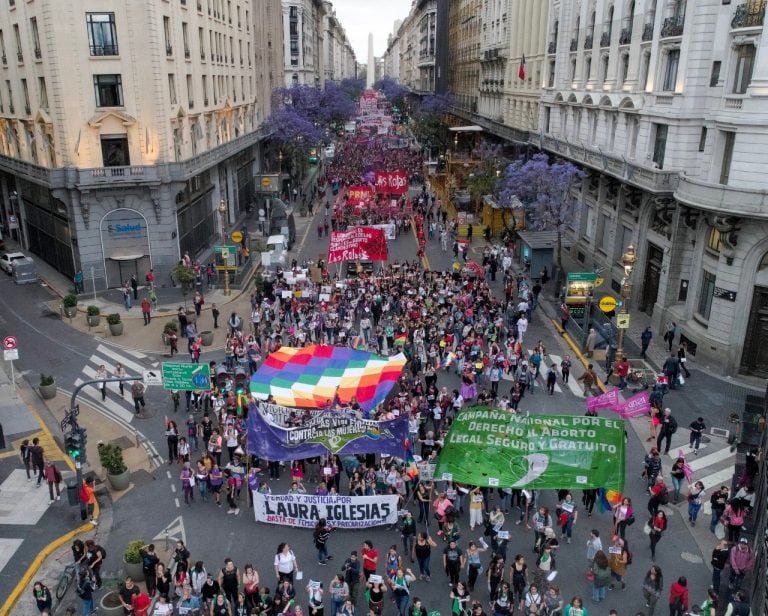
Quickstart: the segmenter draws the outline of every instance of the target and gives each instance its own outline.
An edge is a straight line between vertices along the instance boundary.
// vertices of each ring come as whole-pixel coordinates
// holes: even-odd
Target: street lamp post
[[[222,197],[218,209],[221,219],[221,232],[223,255],[227,253],[223,250],[227,247],[226,240],[226,220],[228,209],[227,205],[224,199]],[[229,273],[228,258],[223,259],[224,277],[224,290],[223,292],[225,296],[230,296],[229,279]]]
[[[621,294],[623,302],[620,314],[629,314],[629,301],[631,297],[632,286],[631,281],[631,277],[636,260],[636,255],[634,246],[631,243],[627,248],[626,252],[622,256],[622,263],[624,270],[624,276],[622,280],[622,290]],[[620,360],[624,355],[624,342],[625,328],[620,328],[618,334],[618,346],[616,354],[617,359]]]

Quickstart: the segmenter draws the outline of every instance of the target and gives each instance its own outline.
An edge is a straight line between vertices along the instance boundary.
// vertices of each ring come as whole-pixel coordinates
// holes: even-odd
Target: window
[[[710,227],[709,232],[707,236],[707,247],[708,249],[719,253],[721,249],[721,234],[719,230],[715,227]]]
[[[49,105],[48,100],[47,88],[46,83],[44,77],[38,77],[39,98],[39,105],[41,109],[47,110]]]
[[[699,152],[704,152],[705,150],[707,135],[707,127],[703,127],[701,128],[700,139],[698,149]]]
[[[748,44],[736,46],[736,67],[733,88],[733,93],[738,94],[745,94],[748,87],[751,81],[754,64],[756,50],[754,45]]]
[[[680,53],[680,49],[670,49],[667,54],[664,77],[662,85],[662,91],[675,91]]]
[[[601,81],[604,82],[608,79],[609,61],[609,55],[604,55],[601,59]]]
[[[592,60],[591,56],[587,56],[585,59],[585,73],[584,78],[586,82],[590,79],[591,71]]]
[[[551,111],[551,107],[544,107],[544,133],[550,133]]]
[[[29,114],[31,113],[28,84],[26,79],[21,79],[22,90],[24,98],[25,108],[26,113]]]
[[[17,58],[19,62],[23,62],[23,54],[22,43],[20,35],[20,32],[18,24],[14,24],[13,27],[17,48]]]
[[[173,52],[173,50],[171,42],[172,38],[171,39],[170,16],[163,16],[163,22],[164,34],[166,49],[166,55],[170,56]]]
[[[190,52],[188,30],[188,25],[186,22],[182,22],[182,34],[184,53],[184,58],[190,58]]]
[[[641,82],[643,85],[643,90],[648,91],[649,86],[650,70],[650,53],[644,53],[642,57],[642,77]]]
[[[104,74],[100,75],[93,75],[96,101],[96,107],[117,107],[123,105],[122,83],[120,74]]]
[[[117,37],[114,13],[87,13],[86,16],[90,54],[92,56],[107,56],[118,55],[118,48]]]
[[[622,225],[621,230],[621,242],[614,245],[614,258],[617,262],[620,261],[622,256],[628,247],[632,242],[632,228]]]
[[[202,84],[203,102],[204,106],[207,106],[209,102],[208,97],[208,82],[207,75],[202,75]]]
[[[621,58],[620,72],[619,79],[619,85],[623,85],[627,79],[629,67],[629,54],[623,54]]]
[[[712,66],[709,87],[717,87],[720,77],[721,65],[721,61],[713,61]]]
[[[598,238],[598,244],[597,248],[603,252],[607,252],[610,242],[611,231],[612,227],[610,219],[606,214],[600,214],[600,230]]]
[[[199,38],[199,42],[200,56],[202,61],[205,61],[206,58],[205,53],[205,39],[204,28],[200,27],[198,31]]]
[[[736,132],[730,131],[723,131],[723,150],[721,162],[721,167],[719,183],[724,185],[728,183],[733,153]]]
[[[659,169],[663,169],[665,154],[668,131],[668,126],[665,124],[653,123],[655,135],[652,160],[657,164]]]
[[[2,60],[3,64],[7,64],[7,59],[3,32],[0,29],[0,51],[2,55]]]
[[[177,99],[175,79],[175,74],[168,74],[168,78],[169,96],[170,104],[173,105],[177,104]]]
[[[575,80],[576,66],[576,60],[575,58],[571,60],[570,75],[570,80],[573,81]]]
[[[712,302],[716,279],[715,275],[703,269],[702,275],[701,286],[698,300],[697,311],[700,316],[707,320],[710,318]]]
[[[186,83],[188,98],[188,103],[189,109],[194,109],[194,91],[192,78],[192,74],[186,74]]]
[[[35,58],[39,59],[42,57],[37,20],[34,16],[30,20],[30,26],[34,48]]]
[[[549,87],[554,87],[556,62],[554,60],[549,62],[548,86]]]
[[[291,6],[289,9],[289,17],[294,19],[298,17],[298,8],[295,6]]]
[[[128,141],[126,135],[106,135],[101,137],[101,141],[103,161],[104,167],[121,166],[130,166],[130,159]]]
[[[9,111],[11,114],[15,113],[13,98],[13,92],[11,82],[10,80],[6,80],[6,87],[8,95],[9,105]]]

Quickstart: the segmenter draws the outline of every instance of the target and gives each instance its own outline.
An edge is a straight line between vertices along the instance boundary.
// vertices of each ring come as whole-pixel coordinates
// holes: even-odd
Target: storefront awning
[[[118,254],[114,254],[106,258],[113,260],[120,261],[130,261],[140,259],[146,255],[140,254],[130,254],[124,255]]]

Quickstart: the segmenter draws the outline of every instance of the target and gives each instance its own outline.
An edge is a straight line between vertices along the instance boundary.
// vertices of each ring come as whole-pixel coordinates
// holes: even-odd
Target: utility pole
[[[84,386],[110,382],[121,382],[143,380],[141,376],[127,376],[85,381],[75,388],[71,396],[69,408],[60,424],[61,429],[65,434],[65,449],[68,449],[67,454],[71,456],[70,451],[77,452],[77,456],[73,456],[75,465],[78,494],[83,482],[83,466],[87,459],[85,448],[87,440],[86,429],[80,426],[77,420],[79,413],[79,407],[77,403],[77,397]],[[87,516],[87,509],[86,504],[80,501],[80,509],[81,517],[84,521]],[[66,432],[67,426],[71,427],[70,432]],[[70,446],[74,449],[69,450]]]

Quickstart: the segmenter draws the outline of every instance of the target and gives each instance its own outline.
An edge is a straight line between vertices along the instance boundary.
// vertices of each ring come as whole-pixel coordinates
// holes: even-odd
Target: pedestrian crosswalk
[[[103,365],[110,376],[114,376],[116,363],[122,364],[128,375],[141,377],[143,370],[158,366],[158,362],[152,362],[148,356],[140,352],[126,349],[117,350],[100,344],[89,358],[82,370],[82,377],[75,381],[76,386],[90,380],[96,379],[99,366]],[[130,424],[135,417],[135,413],[130,393],[130,382],[126,382],[124,389],[125,393],[124,397],[120,395],[119,383],[107,383],[107,394],[106,399],[102,401],[101,390],[97,385],[86,385],[81,391],[81,395],[88,400],[89,404],[96,406],[124,424]]]
[[[570,391],[573,395],[583,397],[583,389],[572,373],[567,383],[563,383],[562,376],[560,367],[564,357],[549,352],[542,360],[539,373],[536,382],[536,386],[546,390],[546,373],[548,369],[553,363],[558,365],[558,379],[554,388],[555,394],[561,394],[566,390]],[[504,381],[514,381],[514,374],[510,373],[503,376]],[[527,349],[527,358],[533,354],[533,349]]]
[[[679,428],[677,432],[672,436],[669,456],[664,456],[663,464],[664,470],[667,475],[678,456],[682,455],[693,472],[693,481],[701,481],[708,493],[724,484],[729,486],[734,473],[736,454],[731,448],[726,439],[716,436],[707,435],[707,443],[703,438],[697,456],[689,445],[690,429]]]

